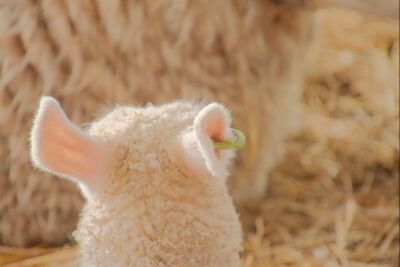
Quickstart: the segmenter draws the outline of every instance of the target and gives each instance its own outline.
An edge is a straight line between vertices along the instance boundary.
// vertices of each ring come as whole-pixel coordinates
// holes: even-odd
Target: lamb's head
[[[233,150],[219,150],[214,148],[213,141],[232,139],[232,135],[229,129],[231,120],[229,112],[222,105],[214,103],[206,106],[189,102],[175,102],[160,106],[147,105],[143,107],[123,106],[118,106],[91,124],[87,133],[71,123],[56,100],[50,97],[42,97],[31,135],[32,159],[36,166],[45,170],[74,181],[85,188],[84,195],[90,197],[107,188],[110,183],[128,182],[133,179],[132,175],[163,176],[166,170],[173,171],[179,170],[196,177],[212,179],[218,182],[224,182],[228,174],[227,166],[233,155]]]
[[[74,181],[81,187],[88,200],[77,233],[77,238],[86,256],[85,264],[111,266],[157,266],[161,264],[176,266],[190,262],[189,266],[235,266],[239,264],[238,252],[241,240],[240,224],[225,185],[225,180],[228,174],[227,167],[234,151],[214,149],[213,141],[232,139],[230,113],[222,106],[216,103],[205,105],[188,102],[176,102],[160,106],[147,105],[143,107],[120,106],[115,108],[93,123],[86,132],[73,125],[68,119],[56,100],[50,97],[43,97],[34,124],[31,137],[32,159],[35,165],[45,170]]]

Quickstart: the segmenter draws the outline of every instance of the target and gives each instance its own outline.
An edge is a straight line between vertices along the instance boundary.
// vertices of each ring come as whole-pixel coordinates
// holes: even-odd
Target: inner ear
[[[234,154],[232,150],[220,150],[215,148],[213,142],[227,140],[232,138],[232,135],[230,131],[231,118],[230,114],[226,108],[220,104],[212,103],[201,110],[194,120],[194,128],[196,140],[200,151],[205,161],[208,170],[215,176],[224,178],[228,175],[227,166]]]
[[[207,125],[205,130],[207,134],[211,139],[213,141],[220,141],[224,140],[224,120],[221,118],[217,118],[216,120],[209,123],[209,125]]]
[[[41,169],[72,180],[84,185],[92,192],[98,191],[103,187],[110,172],[111,164],[111,155],[112,148],[110,144],[86,133],[76,126],[69,120],[57,101],[53,98],[49,97],[42,97],[39,108],[35,118],[31,134],[31,157],[34,164]]]
[[[229,129],[231,122],[231,117],[229,111],[225,107],[220,104],[212,103],[201,110],[201,111],[197,116],[194,121],[194,125],[197,133],[206,134],[211,140],[216,141],[222,141],[227,139],[231,137],[231,133],[230,133]]]

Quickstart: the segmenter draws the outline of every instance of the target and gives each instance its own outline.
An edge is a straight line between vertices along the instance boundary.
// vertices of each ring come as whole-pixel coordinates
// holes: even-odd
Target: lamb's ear
[[[203,108],[195,118],[193,127],[194,131],[183,138],[183,142],[186,156],[186,162],[193,171],[204,173],[206,170],[214,176],[224,179],[228,176],[228,171],[227,166],[230,159],[234,156],[234,152],[231,150],[221,150],[214,148],[213,141],[219,141],[232,139],[232,134],[230,130],[231,119],[229,111],[225,107],[220,104],[212,103]]]
[[[87,134],[77,127],[69,120],[56,100],[51,97],[42,97],[38,111],[36,115],[31,133],[31,157],[33,162],[37,167],[60,176],[82,183],[93,193],[102,188],[109,174],[111,162],[110,157],[111,146],[107,142],[98,139]]]

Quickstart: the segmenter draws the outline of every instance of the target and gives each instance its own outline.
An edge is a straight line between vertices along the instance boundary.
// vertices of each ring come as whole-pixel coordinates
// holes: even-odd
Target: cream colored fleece
[[[82,187],[87,198],[75,236],[80,246],[81,266],[121,266],[154,267],[159,266],[240,267],[239,251],[242,237],[239,219],[226,186],[227,166],[233,155],[232,150],[216,150],[211,141],[216,138],[224,140],[232,138],[229,128],[231,121],[228,111],[223,107],[215,103],[206,106],[187,102],[176,102],[160,106],[132,107],[117,107],[91,125],[88,135],[69,122],[55,99],[46,97],[42,99],[32,132],[32,160],[37,167],[72,180]]]
[[[184,162],[185,155],[180,145],[182,134],[193,131],[193,121],[200,107],[193,104],[179,102],[158,107],[152,106],[140,108],[119,107],[92,126],[89,132],[118,144],[111,183],[107,187],[106,191],[97,195],[90,200],[85,208],[76,235],[82,247],[83,266],[202,266],[229,267],[240,266],[239,251],[241,240],[240,224],[226,186],[224,177],[202,176],[189,170]]]

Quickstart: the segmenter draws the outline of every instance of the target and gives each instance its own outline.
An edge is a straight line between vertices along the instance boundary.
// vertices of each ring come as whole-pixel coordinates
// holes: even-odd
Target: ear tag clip
[[[231,130],[234,134],[236,137],[234,141],[227,140],[225,141],[213,141],[214,145],[214,148],[219,149],[239,149],[245,146],[245,136],[240,130],[233,128],[231,128]]]

